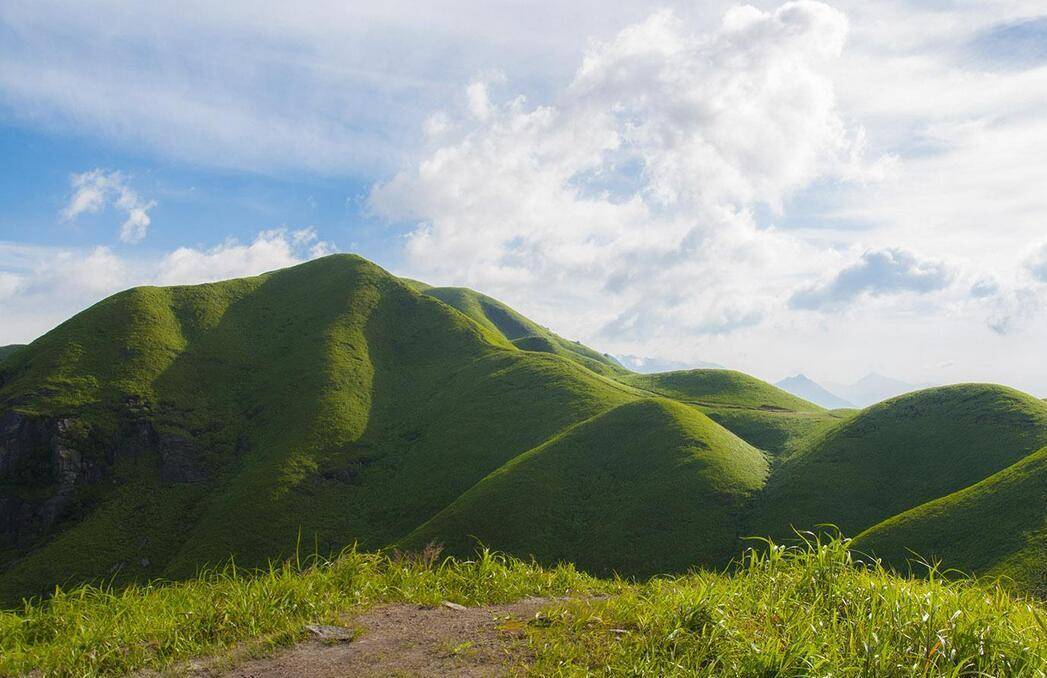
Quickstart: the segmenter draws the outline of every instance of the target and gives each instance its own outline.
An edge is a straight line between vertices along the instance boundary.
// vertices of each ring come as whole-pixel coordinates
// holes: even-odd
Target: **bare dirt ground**
[[[505,605],[477,607],[459,610],[443,605],[432,608],[403,604],[382,606],[346,621],[344,625],[354,631],[352,641],[327,641],[311,639],[262,659],[254,659],[222,671],[200,667],[190,675],[235,678],[271,678],[289,676],[339,677],[345,676],[485,676],[514,675],[520,673],[529,655],[523,629],[537,611],[549,603],[548,599],[532,598]]]

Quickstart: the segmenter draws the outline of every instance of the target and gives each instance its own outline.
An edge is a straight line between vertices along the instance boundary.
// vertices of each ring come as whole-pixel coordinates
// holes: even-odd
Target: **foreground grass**
[[[905,579],[853,562],[845,539],[750,551],[736,569],[728,574],[700,573],[678,578],[656,578],[644,583],[594,579],[567,566],[549,569],[487,552],[470,561],[388,557],[349,550],[333,562],[285,563],[260,573],[244,573],[230,567],[185,583],[132,587],[115,593],[86,587],[0,615],[0,675],[18,674],[37,669],[48,675],[118,674],[144,667],[162,668],[197,655],[218,653],[250,639],[261,649],[299,640],[306,622],[335,622],[376,602],[436,604],[445,599],[469,605],[505,602],[527,596],[572,596],[543,610],[526,628],[535,655],[530,670],[537,675],[627,674],[668,675],[724,675],[1047,676],[1047,611],[1040,603],[1015,597],[998,587],[963,581]]]
[[[568,566],[549,569],[484,551],[476,559],[463,562],[422,557],[396,558],[349,550],[333,561],[317,560],[308,564],[286,562],[262,572],[246,572],[230,567],[181,583],[129,587],[117,592],[90,587],[57,593],[46,602],[29,602],[20,611],[0,613],[0,675],[22,674],[36,668],[49,675],[121,674],[142,667],[162,668],[194,656],[217,653],[251,639],[258,650],[288,644],[304,636],[306,623],[333,623],[376,602],[408,602],[434,605],[447,600],[467,605],[503,603],[529,596],[565,596],[610,592],[616,585],[589,577]]]
[[[837,676],[1047,676],[1047,611],[1037,601],[1015,598],[997,585],[941,579],[933,568],[929,580],[899,578],[874,563],[870,567],[854,562],[846,540],[810,540],[798,546],[749,551],[733,575],[702,573],[675,579],[655,579],[605,599],[571,601],[549,610],[543,624],[531,634],[538,660],[531,670],[540,675],[582,675]]]

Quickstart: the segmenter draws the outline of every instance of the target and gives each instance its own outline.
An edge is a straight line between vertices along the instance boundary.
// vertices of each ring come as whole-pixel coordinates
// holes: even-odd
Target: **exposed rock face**
[[[0,479],[7,477],[17,467],[22,463],[33,449],[43,445],[48,437],[47,431],[31,418],[12,411],[0,413]]]
[[[22,485],[37,490],[26,494],[13,494],[0,489],[0,543],[17,543],[30,540],[44,532],[59,519],[72,500],[78,484],[97,482],[107,474],[106,465],[85,458],[74,420],[67,418],[33,416],[11,411],[0,414],[0,481],[17,478]]]
[[[111,462],[117,458],[135,458],[145,454],[154,454],[158,457],[160,478],[162,483],[186,483],[207,480],[207,474],[200,462],[201,450],[189,434],[169,429],[158,429],[153,422],[150,404],[133,397],[127,400],[127,414],[113,449]]]
[[[88,454],[85,448],[88,433],[72,418],[29,415],[10,410],[0,413],[0,546],[27,543],[46,533],[69,509],[81,487],[94,484],[110,476],[111,469],[118,459],[131,459],[152,456],[158,465],[160,481],[164,483],[183,483],[204,481],[208,476],[200,462],[200,450],[188,434],[157,429],[149,417],[148,406],[136,400],[129,400],[124,421],[111,444],[104,445],[104,453]]]

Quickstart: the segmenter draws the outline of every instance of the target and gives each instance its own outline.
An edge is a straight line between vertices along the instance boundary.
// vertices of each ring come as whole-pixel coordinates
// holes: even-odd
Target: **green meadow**
[[[197,656],[259,656],[304,638],[306,623],[338,623],[377,604],[403,602],[435,606],[446,600],[470,606],[542,596],[550,601],[522,626],[532,656],[519,670],[531,675],[878,676],[1042,676],[1047,669],[1047,607],[991,584],[944,579],[933,569],[917,580],[855,561],[846,540],[808,538],[797,545],[748,550],[728,571],[655,577],[642,582],[594,578],[567,564],[551,568],[485,551],[468,560],[391,557],[348,550],[333,560],[290,561],[251,573],[226,566],[181,583],[131,586],[118,591],[81,587],[0,615],[0,675],[34,671],[57,676],[122,674],[145,668],[177,671]]]
[[[263,645],[293,641],[305,621],[384,601],[486,603],[528,595],[574,595],[529,632],[538,672],[899,675],[1043,675],[1042,599],[1047,587],[1047,402],[1001,385],[969,384],[923,390],[859,410],[825,410],[753,377],[729,370],[695,370],[641,375],[477,292],[401,279],[354,255],[336,255],[260,276],[204,285],[126,290],[87,309],[27,346],[0,348],[0,500],[10,518],[0,536],[0,604],[13,611],[2,618],[0,674],[38,665],[56,673],[113,672],[168,663],[252,638]],[[829,523],[857,539],[771,549],[748,537],[785,539]],[[452,559],[423,566],[389,560],[390,548],[413,553],[434,542]],[[282,564],[305,546],[317,559],[308,566]],[[604,627],[629,630],[611,643]]]

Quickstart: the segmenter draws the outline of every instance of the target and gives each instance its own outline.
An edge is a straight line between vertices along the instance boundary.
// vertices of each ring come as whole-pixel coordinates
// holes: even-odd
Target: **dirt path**
[[[549,599],[532,598],[505,605],[477,607],[460,610],[442,605],[434,608],[405,604],[378,607],[347,622],[346,626],[354,630],[355,636],[351,642],[331,642],[308,640],[267,658],[249,661],[222,673],[200,669],[195,676],[225,676],[231,678],[270,678],[289,676],[337,677],[344,676],[494,676],[518,673],[529,654],[523,628],[539,609],[549,604]]]

